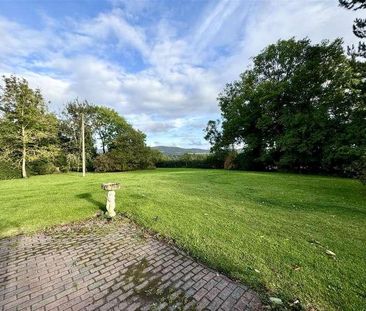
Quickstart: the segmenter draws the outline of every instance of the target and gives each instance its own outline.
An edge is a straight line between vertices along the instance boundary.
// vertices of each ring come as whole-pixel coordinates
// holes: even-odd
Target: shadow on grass
[[[105,204],[102,202],[98,201],[93,198],[91,193],[82,193],[75,196],[78,198],[83,199],[97,207],[102,211],[105,212]]]

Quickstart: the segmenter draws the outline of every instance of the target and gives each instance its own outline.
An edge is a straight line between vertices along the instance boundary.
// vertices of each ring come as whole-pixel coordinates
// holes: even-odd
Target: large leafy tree
[[[118,114],[115,110],[106,107],[100,106],[95,106],[92,111],[92,115],[91,119],[93,130],[96,137],[102,148],[102,152],[105,153],[110,149],[112,144],[114,140],[118,134],[123,132],[129,130],[131,126],[127,123],[125,119]]]
[[[238,159],[240,167],[250,169],[260,169],[277,167],[282,169],[338,172],[343,171],[362,156],[366,143],[365,104],[363,86],[364,82],[360,70],[361,65],[354,60],[349,60],[343,52],[341,40],[312,45],[308,39],[298,41],[291,39],[279,41],[267,47],[264,51],[254,58],[253,68],[244,72],[239,80],[227,85],[218,98],[222,114],[221,130],[215,127],[216,122],[210,121],[208,125],[206,139],[213,141],[213,151],[228,149],[230,145],[245,146]]]
[[[69,168],[74,169],[79,169],[81,161],[81,114],[84,114],[85,126],[86,148],[87,168],[99,171],[120,171],[150,167],[155,163],[155,159],[159,156],[146,146],[145,141],[146,135],[140,131],[136,130],[121,116],[114,110],[106,107],[89,104],[87,101],[80,101],[76,99],[75,101],[68,103],[64,112],[64,116],[61,122],[60,135],[66,160]],[[102,147],[101,152],[103,153],[98,155],[97,149],[98,145]]]
[[[97,119],[103,120],[102,127],[100,122],[96,122],[95,125],[97,135],[100,140],[105,139],[104,143],[101,144],[106,147],[107,150],[103,150],[103,154],[99,155],[94,162],[94,166],[97,171],[122,171],[138,169],[142,169],[154,166],[161,158],[160,152],[147,147],[145,141],[146,135],[140,131],[135,129],[113,110],[105,108],[99,107],[96,110]]]
[[[57,144],[57,121],[56,117],[48,112],[46,104],[39,90],[34,90],[29,87],[28,82],[24,79],[20,79],[14,76],[3,77],[4,81],[0,98],[0,110],[1,114],[0,121],[0,156],[4,159],[13,163],[21,168],[23,178],[27,178],[27,172],[26,168],[29,161],[34,161],[40,159],[52,159],[57,155],[59,150]]]

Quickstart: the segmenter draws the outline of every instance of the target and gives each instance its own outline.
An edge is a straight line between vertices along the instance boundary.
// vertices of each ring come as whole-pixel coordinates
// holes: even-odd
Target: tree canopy
[[[64,112],[60,134],[62,138],[64,154],[66,155],[67,169],[79,170],[81,163],[81,139],[80,134],[81,118],[81,114],[84,114],[85,124],[86,150],[87,166],[88,170],[105,171],[121,171],[146,168],[155,166],[157,156],[156,152],[147,147],[145,143],[145,134],[140,131],[135,129],[121,116],[114,110],[110,108],[91,104],[86,101],[80,101],[77,99],[67,104]],[[97,150],[101,146],[100,155]]]
[[[102,148],[102,152],[105,153],[110,150],[113,144],[115,139],[119,133],[125,132],[131,129],[131,125],[128,124],[126,120],[122,117],[114,110],[110,108],[101,106],[95,106],[92,111],[92,119],[93,127],[96,137],[100,142]]]
[[[135,129],[121,116],[113,109],[92,104],[85,100],[81,101],[77,99],[67,103],[63,112],[60,117],[48,112],[47,107],[40,90],[30,88],[26,80],[14,76],[4,77],[4,85],[1,89],[0,100],[0,175],[5,178],[17,176],[16,170],[21,171],[22,177],[26,177],[30,174],[42,174],[53,173],[58,169],[64,171],[74,170],[79,171],[81,167],[81,122],[83,114],[85,127],[86,162],[88,171],[116,171],[154,167],[161,155],[158,151],[152,150],[146,146],[144,133]]]
[[[14,76],[4,77],[4,85],[0,99],[0,110],[1,114],[0,121],[0,155],[4,160],[8,161],[22,169],[22,177],[27,177],[27,163],[43,159],[46,160],[53,160],[59,152],[57,141],[57,118],[52,114],[48,113],[46,104],[39,90],[32,90],[25,79],[20,79]]]
[[[293,170],[337,172],[346,172],[352,164],[360,159],[365,152],[366,140],[365,79],[365,64],[348,59],[344,52],[340,38],[332,42],[324,41],[319,44],[312,45],[309,39],[297,40],[279,40],[276,44],[270,45],[254,58],[252,68],[245,71],[238,80],[228,84],[218,98],[222,116],[221,125],[214,121],[209,121],[206,131],[206,139],[211,142],[213,151],[227,150],[233,147],[242,149],[236,162],[239,167],[249,169],[268,169],[275,168]]]
[[[93,114],[95,107],[85,100],[81,102],[78,98],[72,101],[67,103],[60,120],[59,134],[64,157],[61,161],[61,166],[65,166],[67,170],[75,170],[79,171],[81,168],[81,126],[82,114],[84,115],[85,131],[86,161],[88,170],[92,170],[93,166],[93,161],[97,154],[94,138],[94,122]]]

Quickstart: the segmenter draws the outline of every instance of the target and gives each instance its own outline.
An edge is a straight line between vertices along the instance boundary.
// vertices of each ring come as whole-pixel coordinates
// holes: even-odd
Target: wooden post
[[[83,175],[81,176],[85,177],[86,172],[86,168],[85,151],[85,137],[84,120],[84,114],[83,112],[81,116],[82,118],[81,122],[82,138],[82,173]]]
[[[23,125],[22,127],[22,146],[23,144],[22,153],[22,178],[27,178],[26,165],[26,146],[25,129]]]

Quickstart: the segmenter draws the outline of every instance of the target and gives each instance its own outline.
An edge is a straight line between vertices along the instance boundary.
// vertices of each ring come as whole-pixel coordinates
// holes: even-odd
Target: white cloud
[[[293,37],[300,39],[307,37],[314,43],[318,43],[325,39],[333,40],[340,37],[344,39],[345,45],[358,42],[352,31],[353,20],[358,16],[358,13],[340,8],[337,1],[314,1],[310,0],[304,2],[279,0],[266,2],[266,5],[258,5],[255,9],[255,14],[251,14],[247,21],[243,37],[237,43],[237,47],[231,54],[220,59],[215,65],[217,71],[222,73],[222,68],[226,68],[223,77],[226,81],[239,76],[246,68],[250,63],[250,58],[257,54],[268,45],[274,43],[280,39],[288,39]]]
[[[80,26],[79,31],[85,35],[92,37],[97,40],[107,40],[111,36],[117,40],[119,49],[121,49],[132,46],[144,55],[147,55],[149,49],[146,43],[146,40],[144,32],[140,27],[130,25],[124,18],[123,13],[120,9],[114,9],[109,13],[102,13],[89,22],[83,23]]]
[[[52,101],[54,110],[59,111],[66,102],[76,97],[85,98],[92,102],[113,107],[139,128],[147,132],[150,141],[175,142],[184,145],[202,142],[202,131],[208,119],[218,117],[216,98],[226,83],[236,79],[250,63],[249,58],[257,53],[267,45],[280,39],[308,37],[316,42],[326,38],[344,37],[347,45],[356,41],[351,30],[352,22],[357,13],[338,8],[336,1],[264,1],[256,2],[224,0],[208,3],[201,16],[193,25],[187,25],[186,33],[182,33],[174,28],[176,21],[169,19],[164,13],[152,24],[139,22],[151,9],[151,2],[115,1],[110,11],[103,12],[90,19],[70,20],[58,20],[49,18],[43,28],[30,28],[0,16],[0,34],[2,41],[0,48],[0,72],[13,73],[26,77],[32,86],[39,87],[48,99]],[[143,61],[137,69],[130,69],[125,53],[137,53]]]

